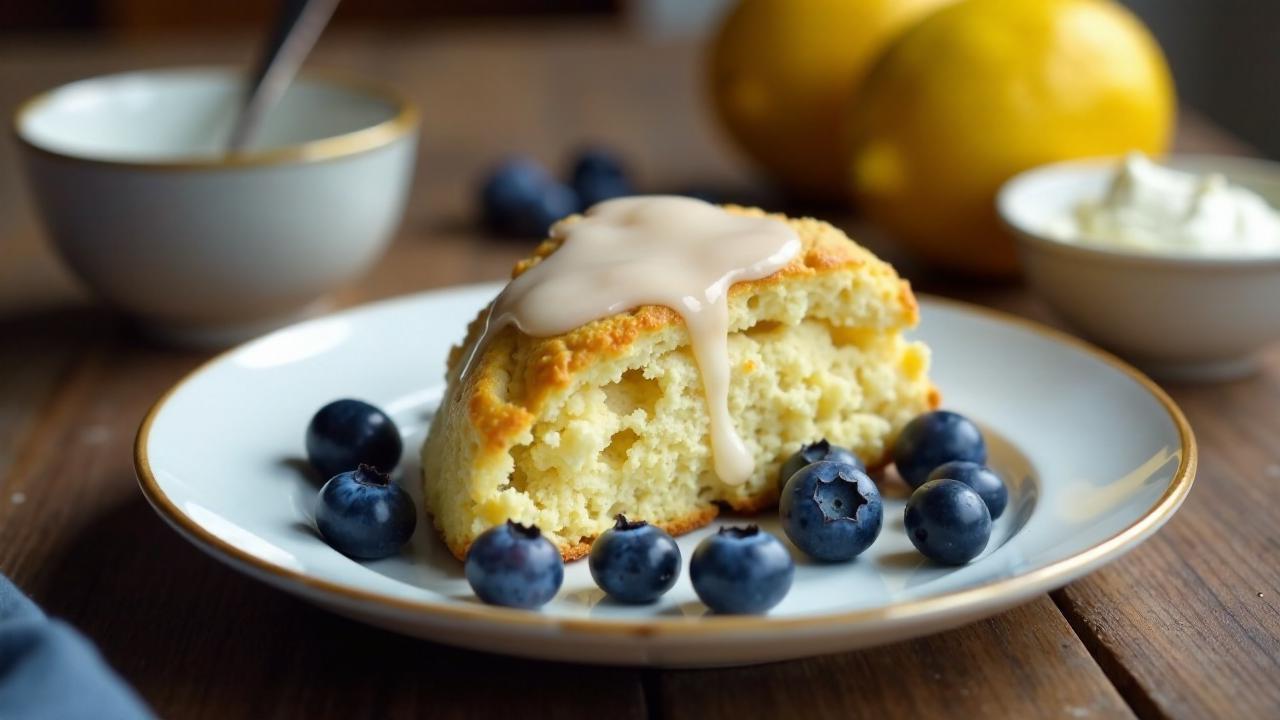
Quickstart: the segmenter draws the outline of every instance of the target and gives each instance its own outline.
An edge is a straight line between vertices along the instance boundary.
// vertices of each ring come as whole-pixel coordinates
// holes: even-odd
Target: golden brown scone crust
[[[622,354],[641,334],[684,322],[677,312],[667,307],[649,305],[587,324],[561,336],[534,339],[509,326],[501,334],[517,337],[517,343],[530,347],[530,361],[522,370],[527,391],[517,406],[495,393],[492,364],[484,362],[470,377],[475,386],[469,406],[470,418],[486,448],[505,448],[512,436],[526,429],[548,395],[568,385],[573,375],[603,356]],[[783,214],[769,214],[757,209],[728,206],[729,211],[745,215],[770,216],[790,223],[802,240],[802,251],[785,267],[765,279],[735,283],[729,290],[730,297],[755,294],[765,286],[796,278],[862,266],[897,283],[897,299],[904,324],[911,326],[918,324],[918,305],[908,281],[898,278],[892,268],[829,224],[811,218],[789,219]],[[448,360],[448,373],[451,377],[485,328],[485,313],[470,323],[465,341],[451,349]],[[511,274],[514,279],[555,251],[562,241],[553,237],[542,242],[530,257],[518,262]],[[576,222],[578,215],[561,222]]]
[[[564,392],[596,365],[623,357],[642,339],[683,326],[683,319],[674,310],[660,306],[647,306],[594,321],[557,337],[532,338],[509,326],[494,336],[477,358],[465,380],[458,377],[461,366],[484,331],[487,309],[470,324],[465,340],[449,352],[447,375],[449,387],[422,455],[427,484],[458,474],[485,473],[510,461],[511,448],[530,443],[530,431],[553,403],[563,402]],[[914,326],[918,320],[918,306],[908,283],[898,277],[894,270],[832,226],[810,218],[794,219],[771,215],[790,224],[801,240],[802,249],[788,265],[765,279],[737,283],[728,291],[731,309],[774,286],[829,276],[853,277],[865,291],[880,299],[865,321],[868,326],[891,335]],[[428,509],[452,553],[462,559],[475,535],[474,531],[450,531],[437,515],[454,512],[458,493],[482,493],[465,476],[448,481],[457,485],[449,494],[428,492]],[[677,535],[708,524],[718,514],[715,503],[676,518],[643,518]],[[758,512],[776,503],[776,488],[771,483],[745,496],[716,498],[739,512]],[[566,561],[584,556],[598,532],[589,531],[574,537],[555,538]],[[512,276],[517,277],[554,252],[562,242],[554,237],[541,243],[530,257],[516,264]],[[938,392],[925,379],[922,398],[914,401],[917,412],[939,405]],[[887,462],[886,445],[864,459],[873,467]],[[729,206],[728,212],[754,216],[766,215],[761,210]],[[576,216],[561,222],[577,222]]]

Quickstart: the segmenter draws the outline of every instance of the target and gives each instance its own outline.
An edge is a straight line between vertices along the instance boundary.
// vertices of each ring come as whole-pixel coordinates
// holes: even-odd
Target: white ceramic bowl
[[[1213,380],[1245,375],[1254,369],[1257,352],[1280,336],[1280,253],[1229,257],[1145,252],[1080,245],[1053,237],[1045,231],[1047,224],[1070,213],[1081,199],[1101,197],[1118,160],[1109,158],[1051,164],[1022,173],[1006,183],[997,197],[998,212],[1018,238],[1019,253],[1029,283],[1062,317],[1091,338],[1157,375],[1172,379]],[[1217,156],[1174,156],[1165,161],[1169,166],[1199,173],[1214,171],[1223,173],[1232,182],[1253,190],[1280,208],[1280,164],[1258,159]]]
[[[412,176],[418,115],[412,104],[387,90],[349,80],[304,73],[268,117],[254,148],[230,157],[223,152],[243,86],[242,73],[231,69],[193,68],[132,72],[73,82],[32,99],[20,108],[13,120],[36,201],[60,254],[85,283],[111,304],[141,320],[150,331],[181,341],[219,345],[286,322],[340,284],[362,273],[378,258],[402,217]]]

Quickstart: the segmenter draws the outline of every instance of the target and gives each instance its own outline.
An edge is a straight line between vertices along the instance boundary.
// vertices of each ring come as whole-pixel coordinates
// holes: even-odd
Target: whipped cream
[[[1061,219],[1047,229],[1057,239],[1088,245],[1147,251],[1170,251],[1207,255],[1234,255],[1280,251],[1280,216],[1262,197],[1247,189],[1230,183],[1219,173],[1195,174],[1162,167],[1139,153],[1131,153],[1120,163],[1103,197],[1078,203],[1071,216]]]

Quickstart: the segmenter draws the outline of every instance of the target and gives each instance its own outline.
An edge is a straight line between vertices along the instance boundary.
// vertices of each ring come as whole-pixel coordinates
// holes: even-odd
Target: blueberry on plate
[[[930,472],[940,465],[955,460],[963,460],[984,464],[987,459],[986,444],[981,432],[975,424],[963,416],[949,411],[934,411],[915,418],[905,426],[893,446],[893,458],[899,474],[912,488],[917,488],[925,482]]]
[[[309,462],[326,481],[338,474],[356,469],[362,463],[389,474],[399,462],[403,447],[399,430],[389,416],[377,407],[359,400],[343,399],[326,404],[312,418],[306,432],[305,443]]]
[[[368,465],[360,465],[357,469],[335,475],[320,489],[315,510],[316,526],[324,540],[332,547],[347,556],[359,559],[379,559],[396,553],[412,536],[417,520],[415,505],[405,490],[391,481],[389,476]]]
[[[525,609],[535,609],[549,602],[559,590],[564,578],[564,564],[558,548],[545,537],[537,526],[525,526],[510,520],[483,532],[471,545],[465,561],[465,575],[474,592],[485,603]]]
[[[1008,491],[1005,483],[998,473],[985,465],[968,461],[952,461],[936,467],[929,475],[927,480],[950,479],[959,481],[969,486],[981,497],[987,506],[993,520],[998,519],[1005,511],[1008,501]]]
[[[725,527],[702,541],[690,560],[690,578],[697,595],[713,612],[727,614],[755,614],[764,613],[779,603],[790,589],[794,575],[794,562],[785,546],[774,536],[753,525],[742,528]]]
[[[989,543],[992,525],[990,513],[983,499],[968,485],[954,479],[940,479],[927,482],[914,491],[906,506],[904,521],[907,534],[917,549],[928,558],[936,562],[949,565],[963,565],[979,555]]]
[[[612,152],[599,148],[590,148],[580,152],[574,162],[571,174],[571,185],[579,197],[584,209],[606,200],[632,194],[633,188],[623,164]]]
[[[883,508],[879,490],[867,474],[855,466],[839,462],[821,461],[803,467],[792,476],[784,488],[780,499],[779,512],[783,528],[788,538],[802,551],[814,559],[825,562],[838,562],[850,560],[865,551],[878,538],[883,522]]]
[[[622,515],[617,515],[614,528],[605,531],[592,544],[588,562],[590,572],[597,585],[616,601],[631,604],[643,604],[655,601],[675,584],[680,572],[681,556],[678,546],[669,534],[659,528],[642,521],[630,522]]]
[[[851,465],[865,473],[866,468],[864,463],[848,449],[840,446],[832,445],[825,438],[816,442],[803,445],[798,451],[786,459],[780,468],[777,480],[779,489],[783,488],[789,479],[800,469],[815,462],[826,461],[838,462]]]

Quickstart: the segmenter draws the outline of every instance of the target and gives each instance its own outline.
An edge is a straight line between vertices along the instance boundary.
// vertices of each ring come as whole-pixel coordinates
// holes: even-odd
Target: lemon
[[[929,11],[955,0],[743,0],[727,17],[712,46],[709,61],[711,98],[721,120],[741,148],[780,183],[799,194],[822,198],[847,198],[847,171],[843,116],[849,99],[866,70],[890,39]]]
[[[1155,155],[1167,149],[1174,121],[1175,101],[1170,74],[1161,49],[1138,19],[1109,0],[966,0],[933,14],[905,32],[885,51],[853,100],[849,114],[852,181],[858,201],[872,219],[925,260],[947,268],[979,274],[1009,274],[1017,268],[1012,241],[998,224],[993,197],[1002,182],[1017,172],[1044,163],[1076,157],[1119,154],[1134,149]]]

